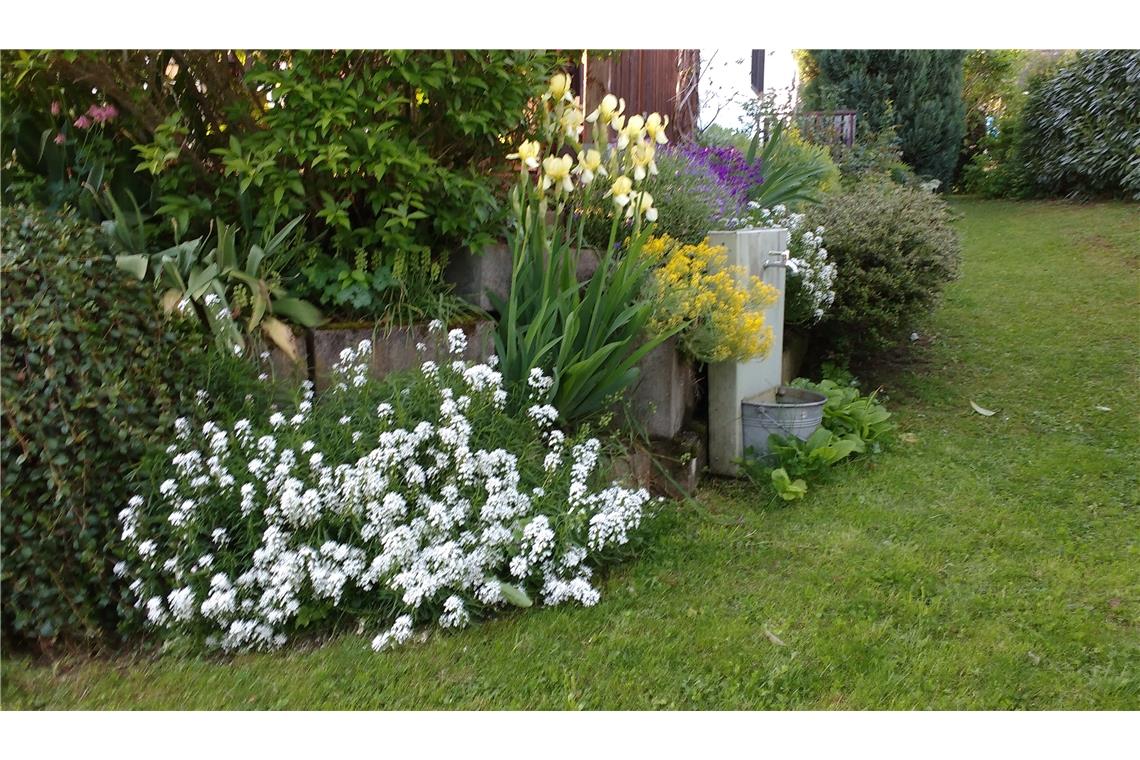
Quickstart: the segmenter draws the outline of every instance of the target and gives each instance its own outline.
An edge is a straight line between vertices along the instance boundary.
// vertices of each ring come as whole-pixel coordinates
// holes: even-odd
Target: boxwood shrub
[[[2,386],[2,612],[5,643],[46,645],[55,640],[90,641],[115,631],[122,588],[111,571],[116,561],[116,518],[131,493],[129,476],[156,430],[173,411],[188,380],[184,371],[200,358],[201,339],[162,319],[152,291],[115,268],[113,257],[103,247],[99,228],[70,217],[23,207],[5,208],[1,273],[3,284]]]
[[[835,282],[836,298],[826,317],[812,329],[813,341],[820,350],[849,361],[861,361],[895,344],[898,339],[910,332],[919,318],[930,310],[945,284],[957,274],[961,246],[956,232],[950,225],[950,209],[942,199],[924,189],[881,182],[865,182],[851,189],[827,195],[823,203],[806,209],[806,227],[826,227],[826,247],[837,268]]]

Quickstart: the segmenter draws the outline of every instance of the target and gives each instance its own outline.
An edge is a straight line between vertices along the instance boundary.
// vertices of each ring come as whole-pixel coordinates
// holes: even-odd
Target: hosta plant
[[[599,479],[600,442],[595,438],[568,436],[554,426],[557,410],[539,401],[553,381],[537,369],[527,379],[534,402],[521,414],[508,414],[502,374],[494,365],[459,362],[466,340],[460,329],[446,335],[446,358],[425,361],[418,372],[381,383],[368,376],[370,341],[342,352],[331,389],[317,399],[307,389],[293,408],[275,410],[265,419],[176,421],[172,443],[147,468],[150,487],[126,503],[119,517],[128,558],[115,571],[128,579],[136,610],[152,626],[165,634],[229,651],[277,648],[298,632],[340,622],[375,631],[374,649],[403,643],[418,629],[460,627],[505,605],[597,603],[594,571],[628,541],[641,522],[650,495]],[[443,325],[432,325],[441,344]]]

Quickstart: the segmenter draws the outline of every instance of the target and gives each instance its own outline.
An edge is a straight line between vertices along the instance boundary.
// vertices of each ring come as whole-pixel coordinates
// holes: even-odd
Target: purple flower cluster
[[[674,156],[679,159],[676,163],[666,160],[661,163],[666,167],[676,166],[669,177],[663,177],[662,187],[659,193],[667,198],[675,194],[697,195],[702,198],[710,210],[710,215],[713,220],[739,215],[743,202],[707,165],[693,159],[691,153],[696,146],[677,146],[669,145],[659,151],[666,156]]]
[[[740,150],[731,146],[701,146],[694,143],[673,148],[674,152],[687,158],[693,163],[707,168],[723,187],[729,191],[741,204],[747,201],[750,190],[763,182],[763,173],[759,160],[750,165]]]

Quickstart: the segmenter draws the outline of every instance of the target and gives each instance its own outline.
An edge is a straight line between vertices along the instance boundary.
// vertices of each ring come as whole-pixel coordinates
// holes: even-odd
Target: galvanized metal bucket
[[[805,440],[818,429],[821,423],[826,396],[814,391],[786,386],[780,386],[742,400],[741,407],[743,449],[746,453],[751,446],[756,457],[765,457],[768,453],[768,439],[770,435],[793,436]]]

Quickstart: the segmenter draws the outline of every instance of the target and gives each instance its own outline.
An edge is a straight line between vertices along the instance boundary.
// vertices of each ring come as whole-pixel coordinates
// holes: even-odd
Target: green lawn
[[[526,611],[377,656],[364,636],[345,635],[323,645],[226,660],[177,656],[3,663],[3,701],[7,708],[682,708],[1140,708],[1140,537],[1137,374],[1140,349],[1140,215],[1135,206],[958,201],[965,251],[963,272],[926,328],[910,370],[895,375],[887,389],[903,435],[894,449],[871,465],[850,465],[794,506],[774,505],[739,483],[708,482],[696,507],[665,520],[651,549],[609,578],[597,608]],[[970,411],[970,399],[999,413],[987,419]]]

